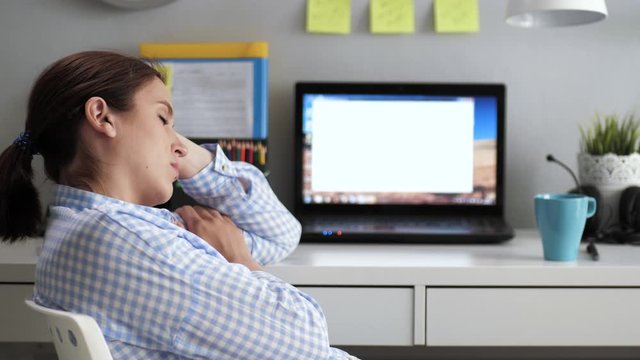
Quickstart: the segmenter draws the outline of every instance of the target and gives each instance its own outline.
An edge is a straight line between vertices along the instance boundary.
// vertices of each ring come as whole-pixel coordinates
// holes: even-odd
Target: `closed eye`
[[[162,116],[160,115],[158,115],[158,116],[162,122],[164,126],[165,125],[168,125],[168,120]]]

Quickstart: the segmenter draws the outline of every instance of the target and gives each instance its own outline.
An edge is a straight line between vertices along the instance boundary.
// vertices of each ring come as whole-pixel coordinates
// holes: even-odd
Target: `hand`
[[[228,216],[222,214],[216,210],[199,206],[182,206],[175,211],[185,220],[186,229],[199,236],[221,253],[229,262],[242,264],[253,270],[261,270],[260,265],[253,259],[247,246],[241,229],[236,226]]]
[[[202,170],[204,167],[212,161],[213,155],[207,150],[196,144],[179,133],[176,133],[181,142],[187,149],[187,155],[178,159],[179,175],[179,179],[187,179],[192,177]]]

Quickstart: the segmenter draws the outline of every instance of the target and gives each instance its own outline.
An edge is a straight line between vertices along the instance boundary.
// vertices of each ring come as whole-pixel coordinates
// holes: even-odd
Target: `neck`
[[[63,172],[60,181],[61,184],[92,192],[131,203],[146,205],[144,202],[133,189],[133,182],[127,174],[123,174],[114,166],[104,166],[100,169],[83,166],[72,167]]]

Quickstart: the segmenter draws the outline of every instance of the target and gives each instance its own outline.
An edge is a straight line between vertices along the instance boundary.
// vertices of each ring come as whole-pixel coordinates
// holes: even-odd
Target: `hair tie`
[[[27,131],[23,132],[20,133],[20,134],[15,140],[13,144],[17,146],[23,151],[29,154],[30,155],[34,155],[38,153],[35,147],[31,137],[31,132]]]

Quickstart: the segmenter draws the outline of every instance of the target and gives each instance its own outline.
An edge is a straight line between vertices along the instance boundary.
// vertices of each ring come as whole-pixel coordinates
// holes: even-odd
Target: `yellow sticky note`
[[[370,29],[372,33],[413,33],[415,30],[414,0],[371,0],[370,5]]]
[[[452,33],[475,32],[479,32],[479,13],[477,0],[434,0],[434,17],[435,31],[439,33]]]
[[[170,91],[172,90],[173,80],[173,69],[171,65],[170,64],[162,63],[158,63],[153,66],[164,76],[165,80],[165,84],[168,90]]]
[[[308,0],[307,5],[307,31],[314,33],[325,33],[346,34],[350,33],[351,7],[350,0]]]

